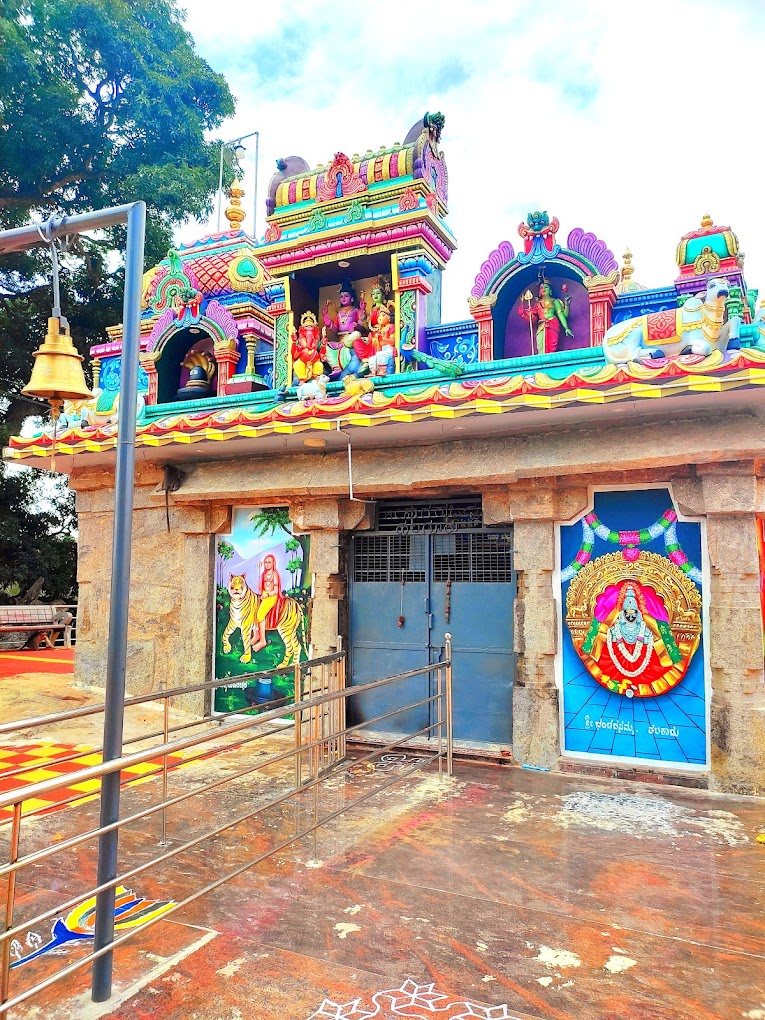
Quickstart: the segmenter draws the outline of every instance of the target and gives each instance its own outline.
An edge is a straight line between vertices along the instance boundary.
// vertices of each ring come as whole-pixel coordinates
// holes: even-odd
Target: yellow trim
[[[350,401],[329,421],[296,420],[291,421],[283,419],[262,424],[239,424],[228,429],[218,425],[202,426],[195,435],[179,430],[158,437],[139,431],[135,439],[138,446],[163,446],[175,443],[187,445],[207,441],[224,441],[242,437],[257,437],[278,434],[294,434],[315,429],[330,430],[346,424],[369,427],[394,421],[413,422],[427,418],[462,417],[469,414],[498,414],[524,409],[548,409],[575,404],[603,404],[626,400],[652,400],[682,392],[720,392],[750,386],[765,386],[765,368],[749,367],[722,378],[707,375],[696,365],[693,373],[654,383],[638,379],[628,381],[599,392],[585,386],[556,393],[519,393],[523,378],[519,376],[505,387],[512,392],[494,400],[484,397],[469,399],[457,406],[450,408],[438,403],[430,403],[421,407],[372,406],[370,410],[359,411],[359,400]],[[50,447],[31,445],[23,449],[12,448],[6,451],[6,457],[17,461],[51,457]],[[100,441],[90,441],[87,448],[93,452],[110,452],[116,446],[116,436]],[[85,452],[83,440],[59,444],[59,454]],[[374,400],[385,403],[386,397],[374,393]],[[460,382],[450,384],[459,394]]]

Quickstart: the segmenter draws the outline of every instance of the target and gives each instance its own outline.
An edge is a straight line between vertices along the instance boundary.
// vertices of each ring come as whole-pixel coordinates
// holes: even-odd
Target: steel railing
[[[298,841],[312,835],[314,859],[318,854],[319,829],[401,780],[437,762],[439,778],[453,771],[452,636],[446,635],[444,659],[436,663],[357,686],[346,687],[344,651],[283,668],[244,675],[237,680],[264,679],[293,672],[295,681],[295,700],[251,715],[240,709],[222,713],[210,713],[197,720],[170,725],[171,699],[232,684],[231,679],[173,688],[126,700],[126,707],[163,701],[163,721],[160,744],[64,775],[0,794],[0,811],[11,811],[8,863],[0,868],[0,879],[6,879],[4,931],[0,935],[0,1016],[127,942],[131,938]],[[161,915],[110,939],[109,943],[60,969],[50,976],[11,994],[11,945],[35,926],[60,916],[86,900],[103,895],[246,822],[257,820],[265,811],[292,802],[302,809],[308,796],[309,823],[304,825],[297,810],[293,831],[275,845],[171,905]],[[25,870],[51,860],[103,835],[159,816],[160,852],[117,875],[114,879],[69,897],[31,918],[14,922],[17,877]],[[59,842],[20,854],[24,801],[48,797],[66,787],[96,780],[148,762],[157,767],[139,778],[162,774],[161,800],[124,816],[115,822],[62,838]],[[175,845],[167,838],[172,809],[281,762],[287,790]],[[185,791],[168,796],[168,758],[210,744],[207,750],[183,760],[184,765],[277,734],[290,734],[279,722],[292,719],[293,736],[286,748],[273,750],[229,773]],[[330,790],[327,784],[424,734],[434,741],[414,763],[336,808],[323,812],[322,792]],[[352,698],[417,676],[427,676],[431,694],[348,727],[345,709]],[[433,721],[411,733],[406,733],[358,757],[347,758],[346,737],[387,719],[426,706]],[[0,725],[0,736],[45,725],[57,726],[104,711],[103,704]],[[182,730],[210,724],[204,732],[180,736]],[[77,797],[54,806],[58,810],[88,796],[80,792]],[[90,753],[81,751],[51,761],[64,761]]]

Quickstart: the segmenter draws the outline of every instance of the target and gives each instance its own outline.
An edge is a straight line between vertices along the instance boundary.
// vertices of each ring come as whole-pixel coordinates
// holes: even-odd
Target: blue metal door
[[[352,541],[350,569],[350,684],[361,684],[438,661],[442,657],[445,632],[453,633],[453,680],[455,739],[462,741],[510,745],[512,733],[512,689],[514,669],[512,622],[515,579],[512,568],[512,533],[483,529],[477,500],[478,515],[456,520],[471,527],[456,531],[425,530],[453,526],[448,512],[456,503],[452,501],[444,515],[432,512],[444,504],[430,504],[419,513],[407,534],[400,515],[402,504],[395,504],[398,534],[357,534]],[[435,680],[419,677],[366,694],[358,700],[352,722],[368,721],[370,731],[410,734],[435,720],[425,706],[374,722],[377,716],[435,693]],[[380,505],[378,525],[386,525],[385,504]]]
[[[429,655],[427,537],[422,535],[372,535],[354,536],[352,547],[350,592],[351,684],[359,685],[428,665]],[[377,717],[398,707],[423,700],[428,697],[428,676],[422,675],[365,693],[351,701],[350,722],[370,721],[370,730],[395,733],[411,733],[427,726],[429,721],[428,706],[394,714],[375,722]]]

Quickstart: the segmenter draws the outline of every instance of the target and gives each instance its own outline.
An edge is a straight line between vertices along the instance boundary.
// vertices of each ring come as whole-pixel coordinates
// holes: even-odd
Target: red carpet
[[[0,651],[0,678],[32,673],[47,673],[72,674],[74,669],[74,649],[56,648],[33,651]]]

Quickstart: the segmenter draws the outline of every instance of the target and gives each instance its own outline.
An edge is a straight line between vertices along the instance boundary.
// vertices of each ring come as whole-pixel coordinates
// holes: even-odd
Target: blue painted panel
[[[564,750],[578,754],[611,755],[655,762],[698,765],[707,765],[706,702],[706,682],[704,666],[704,632],[681,680],[676,686],[652,697],[632,697],[608,691],[595,677],[574,646],[571,630],[563,623],[563,676]],[[595,560],[606,554],[614,555],[615,544],[604,537],[607,533],[648,531],[667,509],[673,509],[671,494],[666,488],[601,492],[596,494],[594,508],[605,530],[592,533],[592,555]],[[562,600],[565,608],[567,593],[575,575],[565,573],[581,548],[587,520],[561,526],[561,567],[563,571]],[[700,566],[702,558],[701,529],[697,522],[677,522],[675,537],[693,569]],[[651,538],[640,543],[640,547],[669,561],[668,530],[659,530]],[[634,577],[638,583],[644,577],[637,560]],[[701,577],[691,575],[703,598]]]
[[[448,361],[457,361],[466,365],[478,363],[478,327],[475,321],[469,320],[464,322],[433,326],[428,326],[426,330],[427,346],[428,353],[433,357]]]

